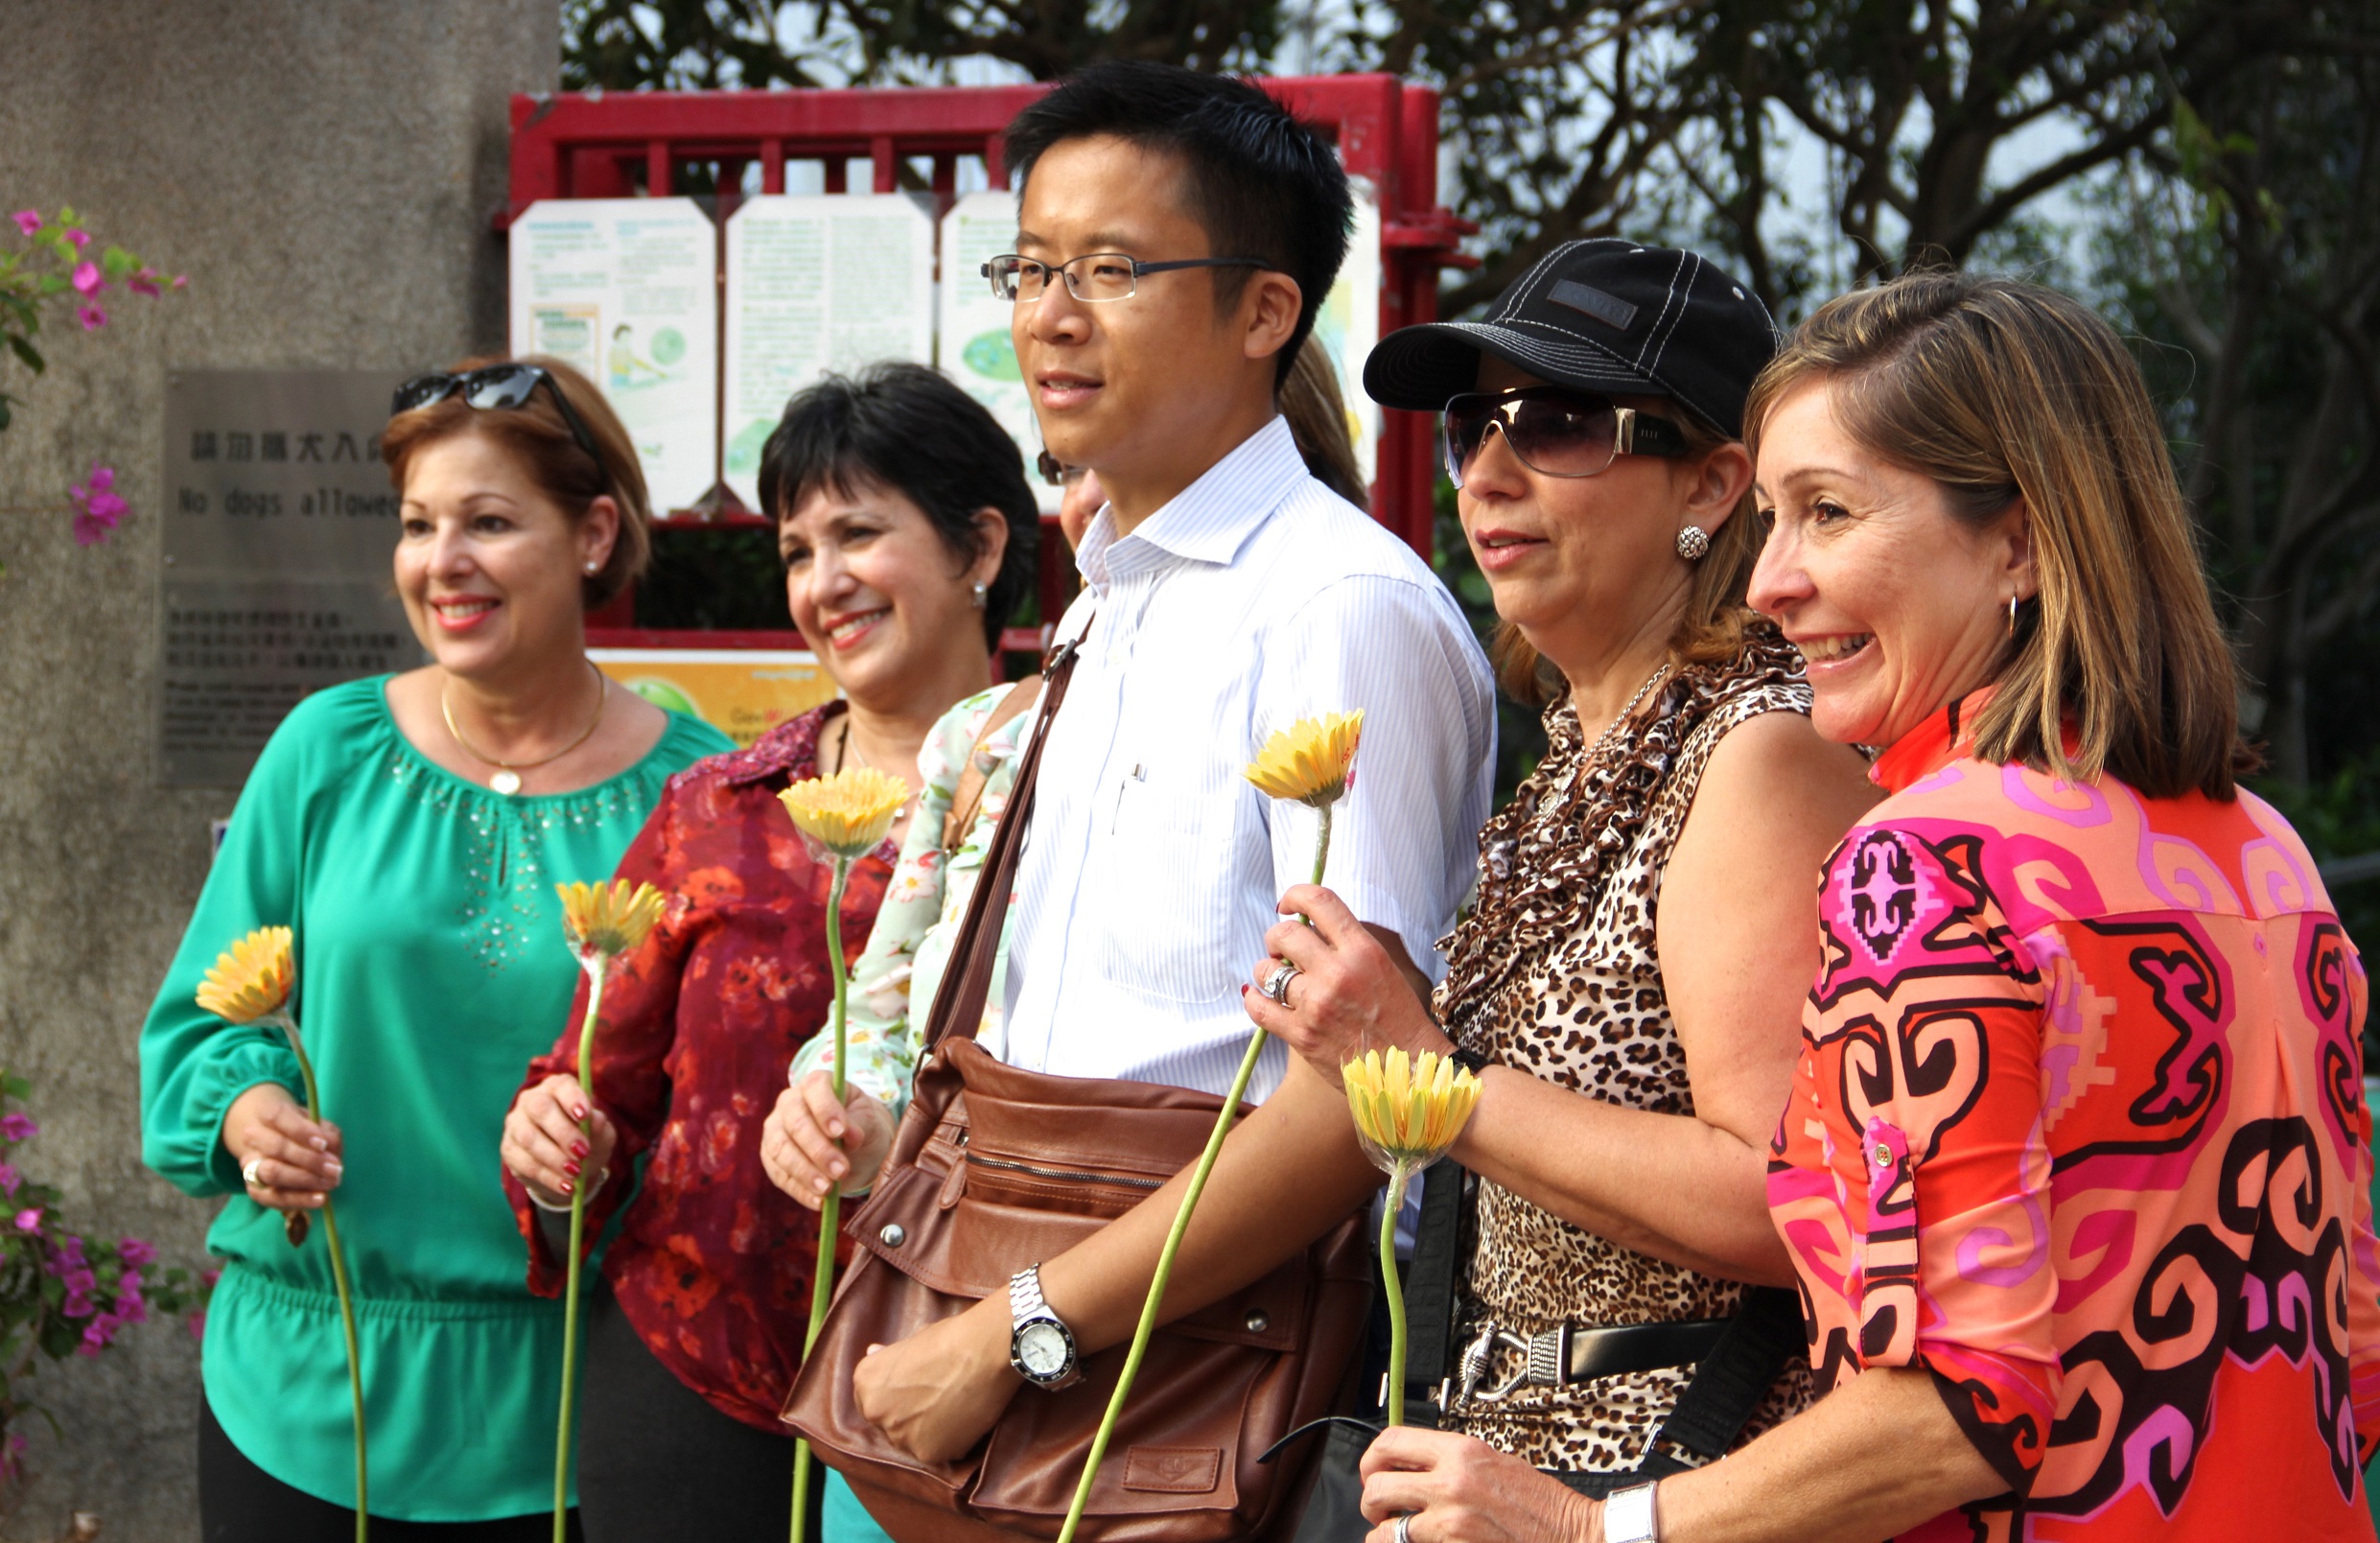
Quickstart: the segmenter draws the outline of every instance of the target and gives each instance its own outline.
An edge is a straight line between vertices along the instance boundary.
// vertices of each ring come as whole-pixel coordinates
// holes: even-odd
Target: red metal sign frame
[[[509,202],[499,228],[539,199],[621,197],[674,190],[681,167],[716,165],[722,222],[735,207],[747,166],[758,161],[762,194],[783,193],[788,160],[823,160],[826,191],[847,191],[849,162],[867,160],[875,193],[899,191],[905,169],[948,205],[962,156],[981,156],[992,187],[1007,186],[999,138],[1013,117],[1049,86],[1025,86],[711,92],[565,93],[512,98]],[[1437,94],[1386,75],[1266,79],[1259,83],[1334,140],[1349,172],[1372,183],[1382,214],[1381,331],[1435,318],[1438,269],[1466,262],[1454,248],[1468,227],[1436,202]],[[1432,553],[1435,468],[1427,421],[1418,414],[1385,413],[1371,512],[1427,558]],[[800,646],[797,634],[688,632],[635,630],[624,599],[597,619],[590,640],[599,645]],[[1053,617],[1070,563],[1053,523],[1044,531],[1041,587],[1045,616]],[[669,526],[766,524],[756,515],[727,511],[671,511]],[[1034,646],[1038,640],[1030,631],[1010,640],[1010,646]]]

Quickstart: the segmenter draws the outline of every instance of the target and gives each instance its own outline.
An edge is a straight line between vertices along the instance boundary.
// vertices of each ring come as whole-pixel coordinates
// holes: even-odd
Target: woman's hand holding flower
[[[248,1181],[245,1193],[259,1204],[281,1211],[318,1210],[340,1179],[343,1137],[337,1125],[309,1119],[302,1105],[280,1084],[265,1083],[246,1088],[232,1102],[223,1121],[222,1141]]]
[[[1438,1029],[1393,955],[1331,890],[1318,885],[1295,885],[1284,893],[1278,909],[1291,918],[1272,927],[1265,939],[1269,954],[1253,968],[1253,986],[1243,986],[1244,1004],[1252,1020],[1286,1042],[1334,1087],[1341,1086],[1341,1067],[1368,1050],[1448,1051],[1453,1042]],[[1279,1003],[1258,990],[1284,962],[1298,967]]]
[[[847,1194],[871,1187],[888,1154],[897,1127],[889,1108],[854,1084],[848,1087],[846,1099],[839,1107],[833,1096],[830,1075],[823,1069],[810,1072],[799,1084],[782,1091],[763,1127],[760,1155],[765,1172],[777,1186],[808,1209],[819,1210],[830,1186],[839,1182]]]
[[[576,1078],[558,1072],[523,1092],[505,1118],[500,1154],[508,1171],[552,1207],[566,1205],[579,1182],[597,1183],[607,1170],[617,1138],[616,1129],[599,1108],[594,1108]],[[589,1128],[582,1134],[580,1121],[585,1120]]]
[[[1409,1516],[1405,1533],[1412,1543],[1603,1543],[1601,1507],[1524,1462],[1469,1436],[1410,1427],[1390,1428],[1374,1440],[1362,1461],[1364,1517],[1375,1525],[1365,1543],[1396,1543],[1398,1517]]]

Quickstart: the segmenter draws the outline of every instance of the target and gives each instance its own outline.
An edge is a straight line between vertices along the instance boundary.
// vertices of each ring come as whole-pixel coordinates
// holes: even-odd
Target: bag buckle
[[[1499,1402],[1522,1387],[1560,1386],[1565,1379],[1569,1357],[1570,1325],[1566,1322],[1526,1339],[1486,1323],[1463,1350],[1460,1360],[1460,1380],[1457,1396],[1459,1401]],[[1499,1347],[1520,1352],[1522,1363],[1493,1387],[1482,1389],[1492,1357]]]

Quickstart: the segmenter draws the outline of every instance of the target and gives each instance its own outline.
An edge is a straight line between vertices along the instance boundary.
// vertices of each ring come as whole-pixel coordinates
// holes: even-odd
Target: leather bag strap
[[[1060,646],[1044,668],[1040,710],[1018,765],[1008,807],[1002,814],[929,1012],[926,1036],[921,1050],[921,1065],[933,1057],[945,1039],[954,1032],[971,1040],[982,1020],[1026,830],[1034,804],[1039,765],[1045,742],[1076,666],[1082,640],[1080,636]]]

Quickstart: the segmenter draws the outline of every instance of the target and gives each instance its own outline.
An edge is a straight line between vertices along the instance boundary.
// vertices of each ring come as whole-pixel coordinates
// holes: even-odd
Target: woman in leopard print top
[[[1505,689],[1545,708],[1551,751],[1483,832],[1478,903],[1452,937],[1433,1020],[1345,908],[1323,889],[1294,887],[1282,902],[1316,921],[1276,926],[1267,943],[1299,969],[1282,1006],[1251,997],[1251,1013],[1328,1077],[1363,1048],[1467,1049],[1486,1060],[1481,1104],[1453,1155],[1481,1178],[1467,1323],[1525,1338],[1562,1323],[1596,1327],[1730,1318],[1749,1283],[1791,1284],[1792,1268],[1765,1209],[1764,1160],[1798,1050],[1798,1006],[1815,970],[1813,874],[1873,795],[1857,754],[1816,738],[1799,655],[1741,602],[1761,534],[1747,505],[1751,463],[1737,437],[1744,394],[1775,344],[1764,310],[1693,254],[1597,240],[1559,247],[1505,293],[1489,324],[1414,327],[1390,336],[1368,362],[1365,386],[1388,406],[1445,409],[1448,457],[1465,530],[1504,621],[1497,651]],[[1439,1420],[1546,1470],[1610,1475],[1636,1468],[1692,1369],[1675,1366],[1489,1395],[1518,1369],[1508,1346]],[[1745,1439],[1808,1401],[1808,1367],[1796,1359],[1738,1439]]]

